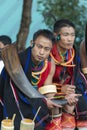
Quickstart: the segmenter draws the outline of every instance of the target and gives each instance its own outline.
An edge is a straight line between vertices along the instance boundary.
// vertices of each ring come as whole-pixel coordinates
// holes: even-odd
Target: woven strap
[[[77,121],[77,127],[87,127],[87,121]]]
[[[61,125],[61,117],[56,118],[52,119],[50,123],[49,122],[45,128],[45,130],[62,130]]]
[[[75,117],[67,113],[63,113],[62,115],[62,119],[61,124],[62,128],[75,128],[76,124],[75,126]]]

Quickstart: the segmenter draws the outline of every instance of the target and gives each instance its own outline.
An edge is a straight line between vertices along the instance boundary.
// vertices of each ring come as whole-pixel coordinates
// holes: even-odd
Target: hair
[[[39,36],[43,36],[47,38],[52,41],[52,45],[54,43],[55,39],[54,34],[50,31],[47,29],[40,29],[42,30],[38,30],[38,31],[34,33],[33,37],[33,41],[35,41]]]
[[[62,27],[73,27],[75,30],[75,26],[70,20],[66,19],[61,19],[57,21],[56,21],[53,28],[55,30],[52,30],[56,33],[58,33]]]
[[[11,44],[12,42],[12,41],[10,37],[6,35],[1,35],[0,38],[0,43],[1,41],[4,45],[8,44]]]

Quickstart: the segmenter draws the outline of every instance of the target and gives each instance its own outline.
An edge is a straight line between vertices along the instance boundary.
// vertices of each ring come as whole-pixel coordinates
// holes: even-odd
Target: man
[[[86,23],[85,36],[85,40],[82,41],[80,45],[80,52],[81,64],[81,68],[83,73],[86,78],[87,78],[87,59],[86,61],[87,57],[87,23]]]
[[[85,84],[86,84],[84,88],[81,88],[81,89],[83,96],[83,97],[80,102],[78,106],[77,113],[78,111],[78,120],[79,118],[78,124],[79,122],[78,127],[80,127],[81,130],[86,130],[87,128],[87,92],[86,94],[87,90],[87,87],[86,89],[87,83],[87,24],[86,22],[85,35],[85,40],[82,41],[80,45],[80,51],[79,49],[80,52],[81,64],[80,68],[81,66],[81,72],[80,72],[84,80]]]
[[[56,70],[54,76],[53,81],[57,86],[59,92],[63,92],[66,96],[65,97],[66,99],[69,95],[73,97],[74,92],[83,94],[82,93],[80,89],[80,87],[84,87],[84,81],[82,81],[81,76],[81,74],[79,72],[79,57],[77,53],[77,52],[74,47],[75,35],[75,28],[74,24],[70,21],[66,19],[62,19],[58,21],[54,24],[54,33],[56,38],[56,42],[53,46],[51,53],[51,56],[55,62],[56,66]],[[79,99],[79,103],[77,103],[77,98],[72,98],[72,100],[68,101],[69,103],[67,106],[66,104],[64,108],[63,106],[63,113],[61,118],[60,116],[61,124],[61,128],[64,130],[74,130],[75,126],[76,128],[75,117],[75,109],[76,103],[78,107],[79,106],[81,99]],[[54,122],[58,120],[59,122],[59,117],[55,119]]]
[[[5,46],[12,43],[11,38],[9,36],[5,35],[1,35],[0,38],[0,51],[3,47],[4,49],[4,45]],[[4,64],[1,58],[1,55],[0,58],[0,74],[4,66]]]
[[[1,100],[0,100],[2,107],[1,105],[1,109],[3,112],[3,116],[1,119],[8,117],[8,118],[12,118],[13,114],[16,113],[15,126],[15,130],[18,130],[20,126],[20,122],[22,118],[29,118],[33,119],[37,111],[37,110],[41,105],[41,109],[37,116],[36,120],[35,121],[35,130],[43,130],[46,124],[49,120],[49,116],[48,109],[49,108],[59,107],[61,107],[50,100],[48,99],[47,98],[46,102],[42,99],[30,99],[25,95],[17,88],[15,84],[9,76],[8,73],[3,70],[1,76],[2,76],[0,82],[0,94]],[[52,79],[55,71],[55,66],[54,62],[50,59],[49,55],[52,48],[52,43],[54,42],[54,38],[53,33],[48,30],[42,29],[44,30],[40,30],[34,33],[33,38],[33,39],[31,42],[31,47],[27,48],[25,51],[19,54],[20,61],[24,71],[28,79],[33,86],[31,86],[36,88],[34,89],[39,89],[37,88],[43,85],[50,84],[52,83]],[[52,64],[52,68],[51,66]],[[48,108],[47,107],[48,105]]]

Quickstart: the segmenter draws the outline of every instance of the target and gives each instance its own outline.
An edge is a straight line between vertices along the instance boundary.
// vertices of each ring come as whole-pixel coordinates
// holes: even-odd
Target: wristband
[[[87,66],[86,68],[82,68],[82,70],[83,74],[87,74]]]
[[[37,90],[42,94],[53,93],[57,93],[57,89],[55,85],[46,85],[41,87]]]

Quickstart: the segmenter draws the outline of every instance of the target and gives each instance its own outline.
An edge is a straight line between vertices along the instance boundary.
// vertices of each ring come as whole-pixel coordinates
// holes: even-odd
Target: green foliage
[[[41,12],[44,17],[44,20],[45,24],[49,27],[47,28],[53,29],[53,24],[56,22],[54,21],[62,18],[70,19],[76,26],[76,46],[78,47],[80,43],[84,38],[85,28],[86,20],[87,16],[86,18],[86,12],[87,10],[85,5],[80,4],[80,0],[38,0],[38,11]]]

